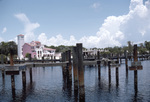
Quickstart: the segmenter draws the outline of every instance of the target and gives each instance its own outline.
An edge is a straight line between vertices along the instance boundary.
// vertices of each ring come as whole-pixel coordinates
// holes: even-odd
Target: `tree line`
[[[17,45],[14,41],[11,41],[7,42],[1,42],[0,45],[0,52],[1,56],[0,59],[2,59],[2,56],[5,62],[9,56],[10,62],[10,64],[13,65],[13,62],[12,64],[14,57],[16,60],[17,56]],[[133,52],[133,43],[130,41],[128,41],[127,44],[127,46],[118,47],[118,46],[113,47],[99,48],[92,48],[93,50],[95,49],[100,50],[104,50],[100,53],[103,54],[107,55],[111,54],[115,55],[119,54],[123,54],[125,50],[127,51],[130,56]],[[150,54],[150,41],[146,41],[143,43],[138,44],[138,53],[141,54]],[[63,45],[57,46],[49,46],[45,45],[45,47],[49,48],[56,49],[56,52],[63,52],[68,50],[72,50],[73,49],[71,48],[75,46],[68,46]],[[83,48],[83,50],[86,50],[86,48]]]

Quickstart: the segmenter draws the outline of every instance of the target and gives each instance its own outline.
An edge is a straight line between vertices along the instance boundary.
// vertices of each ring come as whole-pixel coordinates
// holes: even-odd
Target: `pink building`
[[[32,59],[33,58],[42,59],[43,55],[45,57],[43,58],[48,58],[49,60],[50,57],[55,55],[55,49],[45,48],[44,45],[40,44],[42,43],[38,41],[33,41],[29,44],[30,43],[25,43],[23,46],[23,50],[22,48],[23,52],[23,56],[25,57],[27,53],[31,54]]]

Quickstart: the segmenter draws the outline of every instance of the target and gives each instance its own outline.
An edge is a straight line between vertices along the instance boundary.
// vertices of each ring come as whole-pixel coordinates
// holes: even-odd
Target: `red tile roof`
[[[19,34],[21,35],[17,35],[20,36],[25,36],[23,34]]]
[[[54,51],[57,49],[46,48],[43,48],[43,50]]]

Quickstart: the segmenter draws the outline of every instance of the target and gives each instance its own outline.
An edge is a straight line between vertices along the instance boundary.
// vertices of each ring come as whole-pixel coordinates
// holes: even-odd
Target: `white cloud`
[[[108,16],[104,21],[104,22],[99,29],[95,35],[87,36],[83,36],[82,38],[78,39],[76,39],[72,34],[69,39],[65,39],[61,34],[56,35],[49,38],[47,36],[45,33],[41,33],[38,37],[38,40],[44,44],[47,45],[56,45],[54,46],[63,45],[74,45],[77,43],[83,43],[83,46],[88,48],[93,47],[106,47],[126,45],[127,41],[137,42],[141,42],[146,40],[150,40],[150,0],[146,1],[143,5],[143,0],[131,0],[129,8],[129,12],[125,15],[115,16]],[[38,28],[41,25],[37,23],[31,23],[30,21],[25,14],[18,14],[16,15],[15,15],[19,20],[23,22],[25,29],[24,28],[25,36],[25,40],[28,41],[35,40],[34,30]],[[96,8],[100,5],[94,4],[93,3],[93,8]]]
[[[99,7],[101,5],[98,3],[94,3],[90,6],[95,9]]]
[[[56,46],[61,45],[74,45],[76,42],[77,44],[77,42],[74,36],[70,36],[70,39],[69,40],[62,38],[64,37],[60,34],[59,34],[54,37],[52,37],[48,39],[45,33],[41,33],[38,37],[38,40],[41,42],[43,43],[41,44],[50,45],[48,46],[52,45]]]
[[[146,40],[150,40],[150,0],[146,1],[143,5],[143,0],[131,0],[128,14],[124,15],[116,16],[110,16],[105,19],[103,24],[102,25],[99,29],[99,31],[95,34],[97,35],[89,36],[85,36],[80,39],[76,40],[74,36],[70,36],[70,39],[68,40],[63,38],[60,34],[55,36],[56,37],[47,38],[46,34],[44,33],[40,34],[38,38],[39,40],[45,44],[52,45],[74,45],[77,43],[83,43],[84,46],[88,48],[93,47],[106,47],[126,45],[127,41],[137,42],[141,42]],[[96,7],[96,4],[93,4],[93,7]]]
[[[2,33],[4,33],[8,30],[7,29],[5,26],[2,31]]]
[[[40,24],[38,23],[31,23],[27,16],[23,13],[18,13],[20,14],[16,14],[15,17],[19,19],[24,25],[25,41],[25,42],[29,42],[36,39],[35,38],[34,30],[40,26]]]

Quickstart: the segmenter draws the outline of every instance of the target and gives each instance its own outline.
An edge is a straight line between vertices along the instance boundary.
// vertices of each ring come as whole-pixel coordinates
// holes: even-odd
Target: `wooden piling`
[[[117,66],[116,68],[116,84],[117,88],[119,84],[119,70]]]
[[[100,58],[100,52],[98,50],[97,52],[98,64],[98,78],[100,81],[101,75],[101,68],[100,63],[101,65]]]
[[[73,47],[72,52],[73,50],[73,68],[74,82],[74,97],[75,95],[74,99],[75,97],[75,102],[78,102],[78,56],[77,47]]]
[[[30,68],[30,83],[32,83],[32,68]]]
[[[72,70],[71,57],[71,50],[68,50],[68,59],[69,69],[68,67],[69,71],[69,80],[72,85]]]
[[[136,69],[134,72],[134,86],[136,93],[138,90],[138,84],[137,79],[138,81],[138,74]],[[134,62],[137,62],[138,61],[137,52],[137,45],[135,43],[134,48],[133,54],[134,56]]]
[[[51,63],[53,63],[53,56],[51,54]]]
[[[25,70],[22,70],[22,81],[23,89],[27,88],[26,87],[26,74]]]
[[[120,65],[122,63],[121,54],[121,52],[119,58],[120,56]]]
[[[125,57],[125,62],[126,72],[126,76],[128,76],[128,55],[126,49],[124,53]]]
[[[138,81],[138,74],[136,69],[134,72],[134,88],[136,93],[138,90],[138,84],[137,79]]]
[[[110,64],[111,62],[109,60],[108,65],[108,76],[109,80],[108,78],[109,82],[109,85],[111,85],[111,69]]]
[[[83,44],[79,43],[75,46],[77,46],[78,56],[78,71],[79,85],[79,102],[85,102],[85,95],[84,82],[84,74],[83,61],[82,49],[82,45]]]
[[[42,63],[44,63],[44,55],[42,58]]]
[[[65,80],[66,76],[66,70],[65,66],[62,66],[63,79]],[[65,62],[65,53],[63,51],[62,56],[62,62]]]
[[[5,76],[4,71],[4,69],[0,70],[2,71],[2,78],[4,81]]]
[[[77,84],[79,83],[77,83],[78,81],[78,59],[77,55],[78,57],[77,48],[75,47],[73,47],[73,69],[74,79],[74,83]]]
[[[14,75],[11,75],[11,83],[12,93],[12,97],[14,100],[16,95],[15,94],[15,82]]]
[[[56,56],[54,56],[54,63],[56,63]]]

